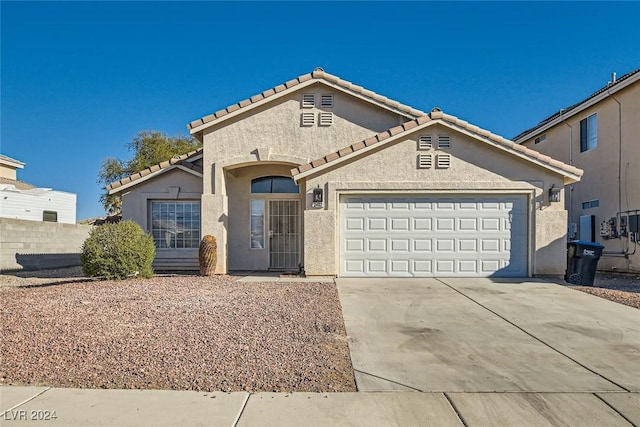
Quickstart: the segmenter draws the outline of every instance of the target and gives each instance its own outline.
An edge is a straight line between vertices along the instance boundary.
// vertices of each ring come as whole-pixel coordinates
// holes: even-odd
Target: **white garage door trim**
[[[346,194],[340,195],[340,277],[527,277],[529,269],[529,212],[527,195],[519,194]]]

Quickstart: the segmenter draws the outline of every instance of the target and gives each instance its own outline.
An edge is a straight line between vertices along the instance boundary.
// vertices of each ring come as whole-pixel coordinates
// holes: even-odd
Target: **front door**
[[[300,227],[299,204],[299,200],[269,200],[269,245],[270,269],[279,270],[285,270],[298,269],[300,260]]]

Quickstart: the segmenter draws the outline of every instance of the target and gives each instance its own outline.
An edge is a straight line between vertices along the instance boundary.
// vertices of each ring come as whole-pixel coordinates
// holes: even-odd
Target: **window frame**
[[[594,200],[589,200],[584,202],[583,201],[581,205],[583,210],[585,210],[599,207],[599,199],[592,199]]]
[[[182,200],[166,200],[158,199],[156,200],[150,200],[150,233],[157,251],[177,251],[198,250],[202,234],[201,202],[197,200],[186,199]],[[178,213],[185,214],[185,205],[190,205],[190,212],[191,216],[188,221],[189,228],[186,227],[187,222],[182,222],[182,232],[178,233]],[[173,228],[165,227],[156,227],[154,223],[156,221],[166,221],[173,224]],[[154,204],[159,206],[159,218],[155,218]],[[171,237],[171,243],[167,242],[167,233],[173,234]],[[163,211],[162,205],[167,206],[166,211]],[[182,209],[178,210],[178,205],[182,205]],[[168,206],[173,205],[173,210]],[[181,239],[177,236],[184,235]],[[172,213],[173,218],[169,218]],[[184,236],[189,233],[189,237]],[[198,227],[194,228],[194,224]],[[163,237],[160,233],[164,233]],[[182,246],[178,246],[181,242]],[[196,209],[193,208],[197,205]]]
[[[58,221],[58,212],[56,211],[47,210],[43,210],[42,217],[42,221],[45,222],[52,222],[57,223]]]
[[[593,150],[597,148],[598,144],[598,126],[597,113],[594,113],[579,121],[580,133],[580,151],[581,153]]]
[[[249,250],[262,250],[266,249],[265,245],[266,239],[266,199],[262,198],[251,198],[249,203],[250,203],[249,209],[250,213],[249,236]],[[262,227],[261,240],[254,239],[254,235],[253,231],[254,227],[254,218],[260,218],[261,216],[262,222]],[[261,215],[254,215],[254,204],[258,205],[259,203],[261,206]],[[254,245],[254,241],[258,243],[255,247]],[[261,236],[257,232],[256,235]]]

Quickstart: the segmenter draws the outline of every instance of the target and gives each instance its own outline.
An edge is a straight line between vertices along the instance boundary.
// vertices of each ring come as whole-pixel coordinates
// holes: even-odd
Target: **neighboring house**
[[[638,247],[640,202],[640,68],[616,79],[614,74],[608,84],[584,100],[562,110],[514,138],[516,142],[584,170],[585,174],[581,181],[569,185],[566,189],[565,206],[569,213],[569,238],[598,242],[605,245],[605,252],[598,265],[599,269],[629,272],[640,272],[640,251]]]
[[[37,188],[30,184],[17,180],[17,170],[25,167],[24,163],[0,154],[0,218],[7,218],[76,224],[76,194],[58,191],[47,188]]]
[[[582,171],[435,109],[426,114],[317,69],[189,124],[190,133],[203,144],[203,149],[180,156],[110,185],[108,191],[123,196],[123,218],[137,221],[153,235],[157,248],[156,268],[196,268],[197,256],[199,238],[210,233],[218,241],[217,274],[237,270],[304,270],[305,274],[350,277],[508,276],[523,277],[544,273],[561,274],[565,271],[567,214],[563,204],[549,202],[550,188],[559,189],[580,179]]]

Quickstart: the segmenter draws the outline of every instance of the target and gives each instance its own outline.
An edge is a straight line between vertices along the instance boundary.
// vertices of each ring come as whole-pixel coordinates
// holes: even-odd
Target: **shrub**
[[[84,274],[90,277],[100,277],[120,279],[136,275],[144,277],[149,277],[153,276],[152,263],[155,257],[155,247],[152,237],[143,231],[138,224],[130,220],[126,220],[115,224],[103,224],[93,229],[83,244],[81,250],[81,263]]]

